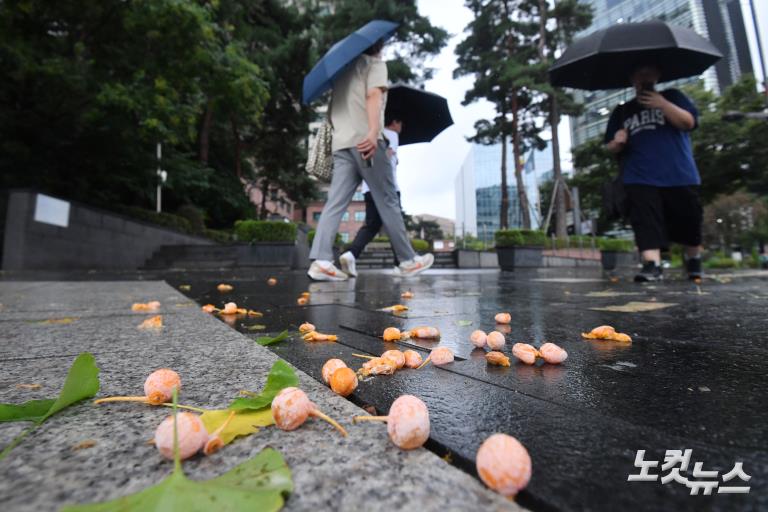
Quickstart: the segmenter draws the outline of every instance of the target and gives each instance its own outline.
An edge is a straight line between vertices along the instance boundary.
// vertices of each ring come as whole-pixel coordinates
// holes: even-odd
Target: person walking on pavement
[[[363,182],[363,189],[365,208],[365,223],[358,231],[348,250],[339,257],[342,269],[347,275],[357,276],[356,265],[356,260],[361,255],[368,243],[376,237],[382,227],[382,221],[366,182]],[[397,179],[397,175],[399,136],[402,130],[403,124],[398,115],[389,114],[389,118],[385,117],[385,125],[383,132],[388,144],[386,152],[390,160],[396,190],[399,202],[400,196],[400,191]],[[399,261],[396,253],[394,256],[395,274],[399,274]]]
[[[689,132],[697,127],[698,111],[692,102],[678,89],[668,89],[658,93],[654,89],[660,75],[659,69],[654,65],[643,64],[636,67],[630,77],[636,92],[636,98],[615,108],[609,119],[604,139],[608,150],[619,155],[630,220],[642,261],[642,268],[635,278],[636,283],[662,280],[661,250],[668,247],[670,241],[685,245],[686,270],[690,279],[697,280],[702,278],[701,252],[703,212],[699,197],[700,176],[693,157]]]
[[[333,158],[333,174],[327,201],[320,218],[310,253],[311,264],[308,273],[311,279],[322,281],[342,281],[348,279],[348,275],[337,269],[333,263],[333,244],[341,219],[361,181],[365,181],[370,189],[370,193],[390,238],[393,250],[400,261],[397,272],[403,276],[413,276],[429,268],[435,260],[432,254],[418,256],[410,245],[401,213],[390,160],[386,154],[386,144],[383,137],[383,117],[388,81],[386,65],[380,56],[383,45],[383,39],[374,44],[355,60],[333,85],[330,118],[333,128],[332,142]]]

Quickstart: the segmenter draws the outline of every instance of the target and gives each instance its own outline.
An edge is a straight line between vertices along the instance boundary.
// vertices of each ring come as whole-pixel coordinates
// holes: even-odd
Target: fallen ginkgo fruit
[[[267,280],[267,284],[270,286],[275,286],[277,283],[277,279],[273,277],[272,277]]]
[[[156,315],[145,320],[137,327],[140,329],[158,329],[163,327],[162,315]]]
[[[422,363],[423,358],[419,353],[414,350],[408,350],[404,351],[405,362],[404,366],[408,368],[415,369],[419,367]]]
[[[505,345],[505,339],[504,335],[500,332],[496,331],[491,331],[487,336],[487,344],[490,349],[496,351],[501,350]]]
[[[158,301],[153,301],[146,303],[134,303],[131,308],[133,312],[154,312],[160,309],[161,303]]]
[[[383,341],[399,341],[401,338],[401,333],[399,329],[394,327],[389,327],[384,330],[383,335]]]
[[[431,351],[430,356],[417,368],[420,369],[426,365],[431,361],[434,365],[442,365],[450,363],[454,361],[454,354],[449,348],[445,347],[437,347]]]
[[[497,324],[510,324],[511,322],[511,315],[510,313],[502,312],[504,313],[499,313],[495,315],[495,320]]]
[[[333,358],[326,361],[321,369],[321,373],[323,380],[326,384],[330,384],[330,379],[333,373],[338,369],[348,367],[341,359]]]
[[[401,369],[405,364],[405,357],[404,353],[399,350],[387,350],[380,356],[385,359],[390,359],[395,365],[396,369]]]
[[[309,298],[307,297],[301,297],[297,298],[297,305],[302,306],[307,305],[309,302]]]
[[[272,401],[271,406],[271,410],[275,423],[281,430],[290,431],[297,429],[311,416],[317,417],[327,422],[336,428],[345,437],[348,435],[345,429],[336,421],[319,411],[314,403],[311,402],[307,396],[301,389],[294,387],[289,387],[283,389]]]
[[[203,447],[203,453],[207,456],[213,454],[225,445],[221,435],[225,428],[227,427],[234,417],[236,411],[231,411],[228,417],[222,425],[217,428],[214,432],[209,435]]]
[[[624,342],[631,342],[632,340],[630,336],[623,333],[618,333],[612,326],[605,325],[594,328],[588,333],[582,333],[582,337],[586,339],[594,339],[615,341]]]
[[[317,342],[318,341],[337,341],[338,339],[337,335],[332,335],[319,333],[315,331],[311,331],[303,335],[303,339],[307,341]]]
[[[567,359],[568,355],[566,351],[554,343],[546,342],[539,349],[540,356],[548,363],[553,364],[557,364],[561,363]]]
[[[506,434],[498,433],[492,435],[483,442],[478,451],[476,459],[476,466],[478,474],[483,482],[491,489],[507,497],[513,497],[529,483],[532,471],[531,458],[524,446],[515,438]]]
[[[210,313],[219,312],[220,310],[213,305],[211,304],[206,304],[201,308],[203,312]]]
[[[410,299],[414,297],[414,296],[413,292],[409,290],[410,291],[406,291],[401,294],[401,298],[406,299]]]
[[[482,348],[486,346],[487,342],[487,335],[484,331],[480,330],[474,330],[470,336],[470,340],[473,345],[478,348]]]
[[[180,459],[184,460],[192,456],[202,449],[208,440],[208,434],[202,421],[198,415],[188,412],[183,412],[176,415],[176,427],[178,434],[178,447]],[[174,457],[174,416],[172,415],[164,419],[156,429],[154,439],[156,447],[162,456],[172,460]]]
[[[313,324],[306,322],[299,326],[299,333],[304,334],[315,331],[316,327]]]
[[[163,368],[155,371],[150,374],[145,381],[144,386],[145,396],[124,396],[103,398],[95,401],[94,404],[99,404],[111,402],[138,402],[153,405],[160,405],[170,401],[173,395],[174,390],[180,393],[181,385],[181,380],[178,373],[168,368]]]
[[[516,343],[513,347],[512,351],[514,356],[524,363],[530,365],[535,364],[537,358],[543,358],[547,363],[554,364],[559,364],[566,360],[568,356],[567,352],[556,344],[550,342],[543,344],[539,350],[529,344],[523,343]]]
[[[509,367],[510,363],[509,359],[506,355],[501,352],[495,351],[491,351],[486,354],[485,357],[488,363],[492,365],[502,366]]]
[[[232,302],[228,302],[223,309],[218,312],[223,315],[233,315],[238,314],[238,308],[236,303]]]
[[[220,292],[225,293],[233,291],[233,286],[228,284],[222,283],[218,285],[217,286],[217,290]]]
[[[359,376],[366,377],[372,375],[392,375],[396,370],[396,363],[390,359],[379,357],[371,357],[370,360],[363,364],[363,367],[358,372]]]
[[[385,311],[397,313],[398,312],[406,311],[409,309],[407,306],[400,304],[394,304],[396,305],[389,306],[381,309],[381,311]]]
[[[330,379],[330,386],[333,391],[341,396],[345,397],[351,394],[357,388],[358,382],[356,373],[351,369],[347,367],[343,367],[334,371]]]
[[[364,421],[387,421],[387,431],[392,442],[401,449],[408,450],[414,449],[423,445],[429,437],[430,427],[429,412],[423,401],[413,395],[402,395],[394,401],[387,416],[357,416],[353,418],[353,422]]]
[[[417,327],[410,330],[408,334],[411,338],[422,339],[440,339],[440,332],[438,328],[432,327]]]

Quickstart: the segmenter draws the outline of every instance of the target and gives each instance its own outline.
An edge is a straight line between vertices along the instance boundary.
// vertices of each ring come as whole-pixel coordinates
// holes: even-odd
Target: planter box
[[[633,252],[607,251],[601,251],[601,263],[604,270],[609,271],[616,269],[618,267],[631,267],[637,263],[637,254]]]
[[[285,267],[290,268],[295,264],[294,257],[296,250],[296,242],[257,242],[252,244],[239,244],[232,247],[238,266],[279,267]]]
[[[489,251],[478,251],[462,249],[454,250],[455,256],[455,260],[458,268],[496,268],[499,266],[497,253]]]
[[[514,247],[497,247],[496,251],[498,255],[498,264],[502,270],[508,271],[512,271],[519,268],[535,268],[543,266],[543,247],[536,247],[516,246]]]

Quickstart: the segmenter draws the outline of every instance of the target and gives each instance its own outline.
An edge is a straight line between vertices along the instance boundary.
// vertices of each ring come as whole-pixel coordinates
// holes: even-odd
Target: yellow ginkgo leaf
[[[247,436],[257,432],[259,427],[266,427],[274,424],[270,407],[259,411],[253,411],[245,410],[241,412],[237,412],[229,423],[220,434],[221,439],[225,445],[228,444],[238,436]],[[209,433],[213,432],[223,424],[227,419],[232,411],[228,409],[221,410],[209,410],[202,414],[201,418],[206,429]]]

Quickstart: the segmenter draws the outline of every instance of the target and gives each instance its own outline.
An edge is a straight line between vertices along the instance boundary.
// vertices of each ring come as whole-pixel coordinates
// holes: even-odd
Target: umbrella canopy
[[[393,22],[378,20],[374,20],[364,26],[333,45],[304,79],[303,86],[303,104],[308,104],[331,88],[336,77],[340,75],[348,65],[367,49],[380,39],[390,37],[399,25]]]
[[[574,42],[553,65],[549,70],[550,84],[557,86],[593,90],[621,88],[631,86],[630,74],[637,65],[652,63],[658,66],[661,72],[660,82],[698,75],[722,57],[722,53],[709,41],[692,30],[658,21],[619,24],[593,33]]]
[[[416,88],[405,85],[400,84],[389,87],[387,96],[386,115],[399,118],[403,123],[403,127],[399,137],[399,146],[416,143],[429,142],[445,129],[453,124],[447,101],[444,97]]]

